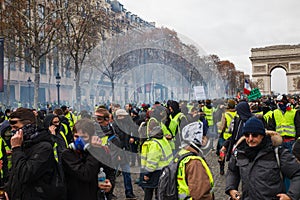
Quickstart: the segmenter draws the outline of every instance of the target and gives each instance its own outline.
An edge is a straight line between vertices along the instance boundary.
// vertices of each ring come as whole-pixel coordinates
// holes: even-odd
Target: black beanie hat
[[[257,133],[261,135],[266,135],[264,126],[262,122],[262,121],[255,117],[252,117],[246,121],[245,125],[242,130],[243,135],[244,134],[247,133]]]

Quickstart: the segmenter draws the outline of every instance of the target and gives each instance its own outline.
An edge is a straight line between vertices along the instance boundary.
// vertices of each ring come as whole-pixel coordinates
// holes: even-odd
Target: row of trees
[[[8,61],[7,88],[8,96],[9,99],[10,72],[10,67],[12,63],[16,64],[19,70],[23,71],[22,67],[26,65],[31,66],[34,71],[34,107],[37,107],[38,97],[38,90],[40,83],[40,68],[43,59],[48,61],[49,73],[54,72],[73,70],[76,82],[76,93],[77,101],[80,102],[80,93],[79,89],[80,77],[80,73],[82,69],[82,64],[87,55],[99,42],[115,32],[116,29],[121,30],[120,27],[125,24],[116,19],[115,15],[105,3],[100,4],[85,0],[46,0],[15,0],[11,1],[5,1],[1,9],[1,18],[0,35],[5,38],[5,56]],[[73,66],[69,66],[70,60],[72,60]]]
[[[165,28],[137,29],[128,31],[130,24],[125,21],[108,7],[105,2],[96,2],[84,0],[15,0],[11,1],[4,1],[1,8],[0,33],[5,39],[5,56],[7,59],[8,70],[7,79],[7,105],[9,100],[10,70],[12,64],[16,65],[18,70],[24,71],[23,67],[27,65],[31,67],[34,71],[34,107],[37,108],[38,98],[38,89],[40,85],[40,72],[42,62],[47,61],[49,69],[49,85],[51,81],[52,73],[73,71],[75,77],[76,97],[78,106],[81,100],[80,87],[82,71],[89,73],[89,83],[102,77],[101,80],[107,78],[111,83],[113,97],[111,98],[114,102],[114,91],[115,83],[131,66],[124,64],[132,59],[147,60],[141,57],[133,57],[129,54],[120,58],[120,56],[138,49],[144,49],[148,48],[161,49],[175,54],[191,63],[192,68],[183,68],[178,70],[183,73],[190,74],[189,82],[196,84],[203,76],[207,80],[215,80],[220,78],[217,74],[220,72],[221,76],[221,81],[226,81],[231,84],[229,88],[240,88],[236,86],[236,76],[231,76],[232,73],[236,73],[234,65],[228,61],[223,62],[216,56],[201,56],[197,47],[193,45],[184,44],[179,38],[176,32]],[[158,55],[163,57],[163,64],[169,63],[170,56]],[[95,77],[95,71],[99,71],[101,76]],[[213,85],[215,88],[218,83],[214,82]],[[199,71],[202,77],[199,77]],[[51,97],[49,88],[49,96]],[[126,30],[126,33],[121,30]]]

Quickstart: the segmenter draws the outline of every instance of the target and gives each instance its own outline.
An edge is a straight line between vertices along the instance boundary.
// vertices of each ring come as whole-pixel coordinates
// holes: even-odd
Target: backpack
[[[158,188],[157,195],[158,193],[158,200],[178,200],[178,189],[177,176],[179,163],[186,157],[188,156],[195,155],[195,154],[191,152],[186,154],[185,154],[175,158],[171,163],[163,168],[159,179]]]

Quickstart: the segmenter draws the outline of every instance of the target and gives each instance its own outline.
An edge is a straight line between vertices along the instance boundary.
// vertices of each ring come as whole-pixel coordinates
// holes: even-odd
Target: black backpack
[[[174,158],[172,162],[167,166],[165,166],[162,170],[161,177],[160,175],[158,186],[158,200],[178,200],[178,185],[177,178],[178,168],[180,161],[184,159],[185,157],[194,155],[196,154],[191,152],[175,158]]]

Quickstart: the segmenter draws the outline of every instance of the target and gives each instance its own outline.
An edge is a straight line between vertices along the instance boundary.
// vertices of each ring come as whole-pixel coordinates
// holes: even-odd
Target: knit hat
[[[242,132],[243,134],[248,133],[257,133],[264,136],[266,135],[265,130],[263,123],[259,119],[255,117],[253,117],[249,118],[246,122],[245,125],[242,130]]]

